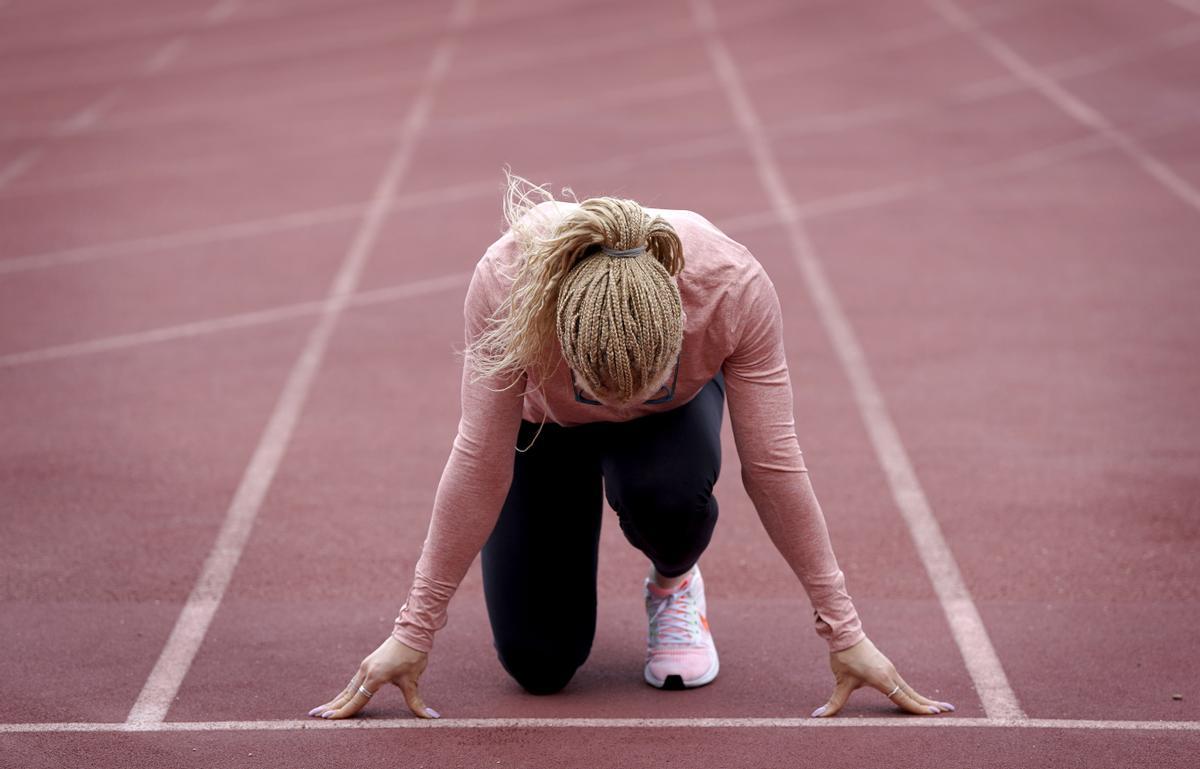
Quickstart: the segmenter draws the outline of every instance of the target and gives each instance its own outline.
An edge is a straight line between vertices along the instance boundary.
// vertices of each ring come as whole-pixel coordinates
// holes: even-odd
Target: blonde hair
[[[504,199],[504,218],[522,255],[510,292],[481,335],[466,348],[474,367],[474,380],[511,375],[513,385],[526,370],[544,384],[564,358],[583,384],[597,396],[628,402],[647,389],[677,359],[683,338],[682,302],[673,277],[683,271],[684,259],[680,238],[670,224],[660,216],[651,216],[635,201],[612,197],[587,198],[564,216],[546,214],[557,204],[552,193],[506,170],[507,187]],[[606,255],[601,249],[626,250],[644,247],[646,253],[630,257]]]

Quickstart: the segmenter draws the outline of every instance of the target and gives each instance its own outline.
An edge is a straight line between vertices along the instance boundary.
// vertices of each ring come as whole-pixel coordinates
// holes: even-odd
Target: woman
[[[633,201],[606,197],[568,204],[511,175],[504,209],[509,228],[478,263],[465,301],[466,343],[460,425],[439,489],[413,584],[390,637],[364,661],[344,691],[309,714],[338,719],[356,714],[385,683],[396,683],[416,716],[438,718],[417,691],[435,632],[446,623],[446,605],[476,555],[481,552],[485,597],[499,661],[532,694],[559,691],[588,656],[595,630],[597,557],[603,493],[617,514],[625,537],[651,561],[642,590],[649,622],[644,680],[659,688],[688,688],[712,682],[720,664],[708,623],[699,558],[709,542],[719,510],[712,491],[719,472],[721,419],[726,397],[745,487],[770,538],[801,581],[813,605],[816,631],[829,643],[836,688],[814,717],[836,715],[852,691],[868,684],[911,713],[931,714],[954,709],[913,691],[864,634],[837,565],[795,434],[779,302],[769,277],[749,252],[695,212],[646,209]]]

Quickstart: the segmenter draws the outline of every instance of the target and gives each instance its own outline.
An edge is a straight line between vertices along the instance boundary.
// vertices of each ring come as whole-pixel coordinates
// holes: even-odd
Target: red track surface
[[[332,0],[12,1],[0,2],[0,496],[3,511],[0,760],[4,766],[662,766],[1192,766],[1200,749],[1200,550],[1200,304],[1200,7],[1194,0],[733,2],[685,2],[336,2]],[[384,694],[356,724],[296,719],[329,696],[385,633],[408,584],[457,419],[462,294],[474,262],[498,233],[501,166],[539,181],[701,212],[747,245],[769,270],[783,299],[802,445],[865,628],[918,688],[959,705],[954,718],[902,719],[874,693],[859,692],[836,723],[796,722],[827,697],[831,678],[797,584],[766,538],[740,485],[732,440],[726,440],[721,523],[703,562],[723,674],[711,687],[665,694],[641,683],[643,562],[606,518],[600,578],[601,620],[593,656],[563,693],[542,699],[522,693],[493,658],[477,570],[462,585],[422,686],[443,721],[413,722],[398,695]],[[911,534],[875,432],[889,419],[992,643],[1019,713],[1001,722],[969,648],[960,647],[926,566],[931,547]],[[236,493],[258,467],[269,470],[247,539],[226,555],[229,580],[162,717],[125,725],[212,551]],[[270,462],[253,458],[287,410],[296,418]],[[856,369],[877,386],[886,416],[864,409],[853,384]],[[864,364],[843,364],[846,342],[829,330],[841,311]],[[283,396],[306,351],[317,363],[292,404]],[[805,258],[819,265],[837,307],[823,305]],[[353,297],[321,315],[338,274]],[[781,223],[787,204],[800,213],[800,231]]]

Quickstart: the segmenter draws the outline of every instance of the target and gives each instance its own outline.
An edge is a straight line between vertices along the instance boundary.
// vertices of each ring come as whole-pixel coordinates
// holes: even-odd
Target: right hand
[[[440,714],[425,705],[418,692],[418,680],[426,667],[428,659],[427,653],[419,651],[389,636],[377,649],[364,659],[348,685],[332,700],[309,711],[309,715],[331,719],[347,718],[356,714],[372,699],[358,690],[363,687],[373,695],[390,682],[400,688],[413,715],[424,718],[440,718]]]

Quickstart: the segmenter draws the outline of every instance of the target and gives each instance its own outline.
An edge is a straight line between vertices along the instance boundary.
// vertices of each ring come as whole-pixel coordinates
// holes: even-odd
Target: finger
[[[878,689],[898,706],[911,713],[926,715],[941,713],[941,709],[935,705],[925,705],[914,699],[904,685],[903,680],[893,666],[890,666],[886,675],[877,680],[870,681],[873,686]]]
[[[323,713],[331,710],[335,710],[340,708],[350,701],[358,687],[365,678],[365,671],[361,668],[337,696],[328,702],[318,706],[309,711],[308,715],[313,716],[319,716]]]
[[[417,684],[414,680],[405,678],[396,683],[403,693],[405,699],[411,711],[417,716],[423,718],[440,718],[440,714],[425,704],[419,693]]]
[[[827,703],[813,711],[812,717],[831,717],[837,714],[847,701],[851,693],[861,685],[861,681],[850,676],[843,676],[838,679],[834,690]]]
[[[321,717],[333,720],[351,717],[355,715],[365,707],[379,687],[379,684],[368,679],[353,692],[350,699],[343,706],[321,713]]]
[[[936,707],[942,712],[951,712],[955,711],[954,705],[950,703],[933,700],[919,693],[910,685],[897,673],[895,677],[897,682],[908,695],[922,705]]]
[[[940,713],[940,709],[935,705],[926,705],[919,702],[909,695],[902,685],[898,687],[894,691],[889,698],[898,706],[909,713],[921,715],[928,715]]]
[[[347,685],[332,700],[309,711],[309,715],[319,716],[321,713],[341,707],[350,700],[354,692],[365,678],[365,670],[361,665],[360,668],[355,674]]]

